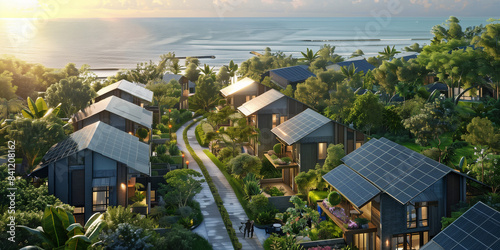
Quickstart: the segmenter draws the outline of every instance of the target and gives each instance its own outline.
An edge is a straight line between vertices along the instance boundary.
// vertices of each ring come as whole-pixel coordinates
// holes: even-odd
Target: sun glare
[[[2,9],[2,12],[9,15],[10,16],[23,16],[32,12],[38,8],[39,4],[38,0],[0,0],[0,5]]]

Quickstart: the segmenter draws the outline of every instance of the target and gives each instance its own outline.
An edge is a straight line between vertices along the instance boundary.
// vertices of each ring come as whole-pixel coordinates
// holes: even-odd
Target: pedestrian
[[[254,230],[254,222],[252,219],[251,223],[251,227],[250,230],[251,234],[251,238],[253,238]]]
[[[244,235],[244,239],[246,235],[249,236],[250,236],[251,221],[250,223],[250,221],[249,218],[245,224]]]

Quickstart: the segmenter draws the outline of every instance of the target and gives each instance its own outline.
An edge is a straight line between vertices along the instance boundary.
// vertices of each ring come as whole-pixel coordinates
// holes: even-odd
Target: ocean
[[[336,53],[346,57],[359,48],[368,56],[375,55],[387,45],[394,46],[399,50],[414,43],[429,44],[432,37],[430,31],[433,26],[444,22],[448,17],[431,18],[425,17],[394,17],[389,19],[370,17],[347,17],[337,18],[330,18],[144,18],[104,19],[54,19],[46,21],[39,21],[32,19],[0,19],[0,54],[13,55],[23,60],[34,63],[40,63],[48,67],[62,67],[71,61],[79,66],[86,63],[93,69],[115,69],[134,68],[138,62],[158,61],[160,55],[170,52],[175,52],[176,56],[215,56],[215,59],[202,59],[200,63],[206,63],[217,68],[223,65],[227,65],[230,60],[240,63],[252,57],[251,51],[262,52],[266,47],[299,57],[301,52],[309,48],[316,51],[324,44],[336,45]],[[468,26],[487,24],[486,18],[460,18],[463,29]]]

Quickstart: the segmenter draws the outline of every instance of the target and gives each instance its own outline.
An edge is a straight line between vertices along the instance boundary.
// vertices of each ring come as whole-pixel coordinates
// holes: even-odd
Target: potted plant
[[[355,221],[362,229],[368,229],[369,225],[368,226],[369,220],[365,218],[356,218]]]
[[[140,189],[144,188],[144,185],[140,183],[136,183],[135,186],[135,190],[134,197],[133,195],[130,199],[130,201],[135,202],[129,207],[131,207],[131,211],[135,213],[146,214],[147,214],[147,205],[141,202],[147,197],[138,189]]]

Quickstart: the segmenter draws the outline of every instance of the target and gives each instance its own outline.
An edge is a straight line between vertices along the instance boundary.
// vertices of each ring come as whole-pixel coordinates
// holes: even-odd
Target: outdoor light
[[[181,161],[182,166],[181,167],[183,168],[184,161],[184,157],[185,157],[184,153],[182,153],[182,163]]]
[[[121,183],[121,188],[125,190],[126,188],[126,187],[125,183]]]
[[[186,168],[189,169],[189,161],[186,161]]]

